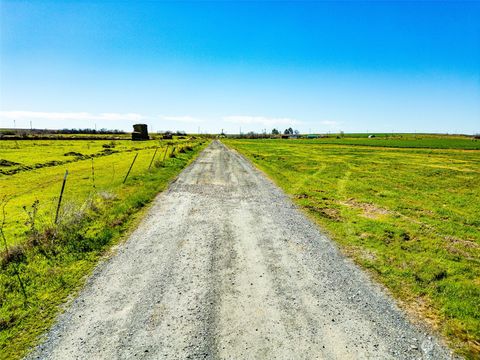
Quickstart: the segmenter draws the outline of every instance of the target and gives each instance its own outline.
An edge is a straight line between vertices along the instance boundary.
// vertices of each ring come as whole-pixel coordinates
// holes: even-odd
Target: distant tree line
[[[185,136],[188,134],[186,132],[182,130],[178,130],[174,132],[175,131],[166,130],[168,131],[157,131],[158,134],[170,135]]]
[[[253,131],[250,131],[246,133],[243,133],[239,135],[234,135],[231,137],[250,138],[270,138],[277,137],[294,136],[292,135],[298,136],[300,135],[300,131],[289,127],[283,131],[283,133],[278,130],[279,129],[273,128],[271,131],[271,133],[267,133],[265,129],[262,133],[257,133]]]
[[[48,132],[60,134],[125,134],[126,132],[121,130],[115,129],[109,129],[103,128],[99,130],[95,129],[85,128],[87,129],[80,129],[72,128],[72,129],[50,130],[48,130]]]
[[[40,134],[125,134],[126,132],[122,130],[114,129],[109,129],[103,128],[99,130],[86,128],[87,129],[78,129],[74,128],[70,129],[64,128],[66,129],[53,130],[55,129],[0,129],[0,133],[4,135],[17,135]]]
[[[285,129],[283,133],[285,135],[299,135],[301,131],[292,129],[292,127],[288,127],[290,128]],[[279,135],[280,133],[278,129],[274,128],[271,132],[272,135]]]

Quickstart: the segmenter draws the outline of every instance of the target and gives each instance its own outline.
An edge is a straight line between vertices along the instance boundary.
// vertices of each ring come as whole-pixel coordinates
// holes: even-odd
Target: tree
[[[293,130],[290,126],[288,129],[285,129],[284,134],[288,135],[289,134],[293,134]]]
[[[272,128],[271,134],[274,135],[279,135],[279,131],[275,128],[273,130]]]
[[[294,130],[294,134],[297,135],[301,134],[300,133],[299,130]]]

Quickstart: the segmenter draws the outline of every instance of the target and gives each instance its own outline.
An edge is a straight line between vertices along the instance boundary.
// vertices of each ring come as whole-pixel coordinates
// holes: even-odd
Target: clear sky
[[[0,76],[0,127],[30,127],[30,120],[35,128],[116,128],[130,130],[133,123],[145,122],[154,130],[175,130],[219,132],[222,128],[231,133],[266,130],[291,126],[303,132],[427,132],[480,133],[480,2],[444,1],[303,2],[182,2],[136,1],[1,1]]]

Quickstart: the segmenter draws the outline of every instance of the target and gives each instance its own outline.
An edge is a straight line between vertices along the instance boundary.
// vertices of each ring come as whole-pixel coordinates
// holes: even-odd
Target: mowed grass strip
[[[293,140],[225,140],[226,144],[242,153],[269,176],[302,207],[340,244],[343,251],[368,270],[399,299],[408,310],[427,320],[447,338],[454,349],[468,358],[479,358],[480,351],[480,151],[385,148],[318,144]]]
[[[18,226],[19,230],[5,229],[8,237],[15,236],[14,240],[7,238],[9,254],[6,258],[2,239],[2,258],[0,262],[0,359],[21,359],[38,340],[38,336],[51,326],[63,302],[81,286],[98,261],[121,237],[132,226],[136,214],[160,192],[165,189],[169,182],[206,146],[207,142],[198,141],[188,144],[174,144],[178,150],[171,156],[172,145],[164,161],[157,161],[148,172],[148,166],[154,150],[141,150],[130,175],[125,185],[123,180],[135,154],[131,153],[114,155],[95,159],[95,190],[91,173],[91,160],[79,161],[68,165],[70,172],[67,182],[59,225],[52,224],[64,169],[52,167],[1,177],[3,189],[7,189],[10,199],[6,213],[7,219],[15,213],[18,218],[17,225],[7,224],[11,228]],[[160,148],[156,158],[162,160],[164,154]],[[37,188],[30,192],[33,180]],[[25,209],[17,210],[25,205]],[[35,208],[39,212],[34,215]],[[35,224],[31,223],[34,216]],[[49,200],[53,195],[55,200]]]

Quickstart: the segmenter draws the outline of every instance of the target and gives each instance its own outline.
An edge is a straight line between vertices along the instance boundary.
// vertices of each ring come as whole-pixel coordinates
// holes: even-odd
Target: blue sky
[[[36,128],[90,127],[131,129],[132,123],[145,122],[155,131],[170,129],[215,132],[261,131],[292,126],[304,132],[427,132],[480,133],[480,2],[442,1],[308,2],[187,2],[131,1],[11,1],[1,0],[0,75],[0,127],[29,127],[31,121]]]

